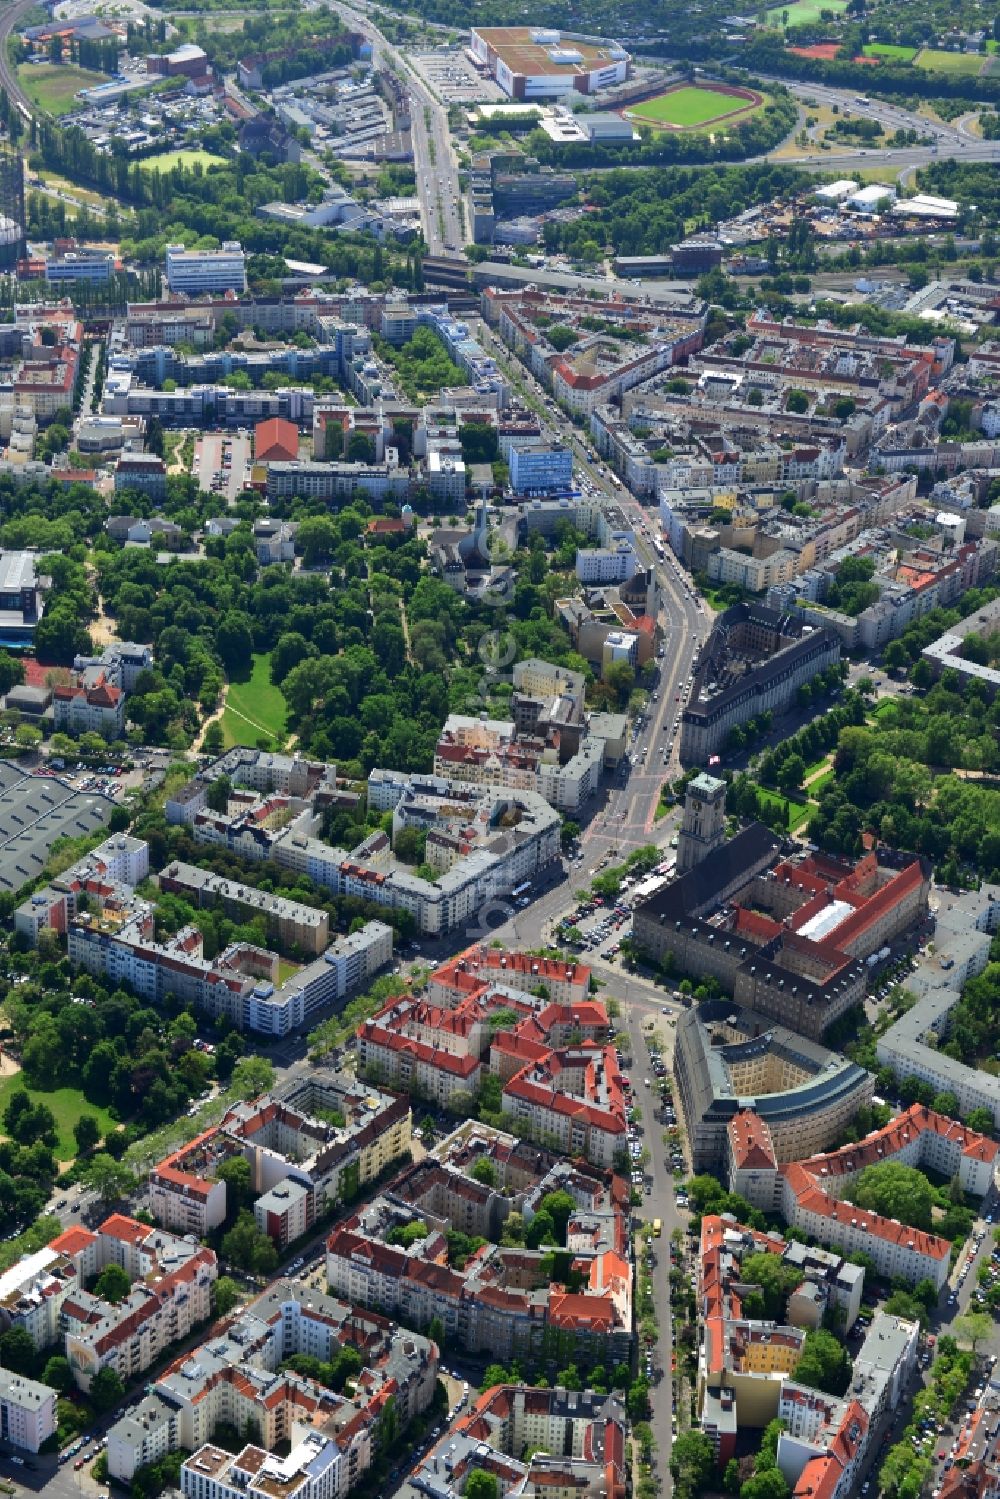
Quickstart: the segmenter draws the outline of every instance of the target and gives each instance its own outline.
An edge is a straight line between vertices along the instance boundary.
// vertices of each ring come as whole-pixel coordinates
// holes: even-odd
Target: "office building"
[[[215,292],[235,291],[243,293],[246,289],[246,267],[244,250],[238,241],[226,241],[218,251],[188,251],[180,244],[167,245],[165,253],[165,266],[167,283],[171,292],[182,292],[192,295]]]

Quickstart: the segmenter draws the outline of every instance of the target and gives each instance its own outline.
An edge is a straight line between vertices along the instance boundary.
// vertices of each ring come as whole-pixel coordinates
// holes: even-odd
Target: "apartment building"
[[[500,1385],[483,1393],[468,1412],[463,1412],[412,1471],[399,1490],[400,1499],[415,1499],[437,1491],[444,1481],[458,1489],[473,1471],[483,1471],[495,1477],[503,1493],[578,1495],[582,1499],[626,1499],[628,1472],[627,1415],[615,1396],[599,1395],[589,1390],[539,1389],[523,1385]]]
[[[895,1070],[900,1077],[911,1074],[932,1085],[936,1091],[954,1091],[962,1117],[974,1108],[987,1107],[1000,1122],[1000,1080],[969,1062],[954,1059],[940,1047],[948,1035],[951,1012],[958,1003],[967,980],[983,972],[989,960],[992,936],[1000,927],[1000,886],[983,884],[978,892],[943,893],[936,916],[934,949],[924,954],[906,985],[917,995],[917,1002],[877,1040],[878,1062]]]
[[[417,777],[387,778],[380,772],[371,773],[388,810],[394,808],[394,824],[419,800],[423,825],[457,838],[454,856],[434,881],[421,878],[388,857],[374,856],[367,840],[352,851],[334,848],[315,836],[324,799],[336,794],[335,767],[290,760],[295,784],[275,779],[273,792],[259,798],[262,804],[234,803],[226,814],[213,814],[207,806],[208,785],[224,773],[237,785],[260,791],[252,777],[268,758],[255,751],[231,752],[200,773],[167,802],[167,822],[189,826],[195,839],[216,844],[252,861],[269,859],[332,890],[409,911],[421,931],[440,935],[469,924],[477,930],[485,907],[525,881],[530,881],[558,855],[560,817],[537,792],[484,787],[473,797],[460,786],[442,788],[438,778]],[[293,795],[293,821],[285,826],[284,809],[275,827],[269,797]],[[296,986],[293,979],[284,991],[291,994]],[[516,823],[516,838],[507,830]]]
[[[56,1414],[57,1392],[48,1386],[8,1369],[0,1369],[0,1437],[13,1447],[36,1453],[49,1438],[55,1435],[57,1424]]]
[[[220,876],[181,861],[174,861],[160,872],[158,883],[162,890],[190,897],[200,907],[221,906],[226,912],[240,918],[252,918],[260,914],[265,918],[269,937],[276,941],[283,951],[293,948],[315,955],[322,953],[329,944],[329,919],[327,911]]]
[[[63,1302],[78,1285],[78,1272],[75,1264],[66,1254],[49,1246],[24,1257],[0,1275],[0,1327],[24,1329],[38,1350],[56,1342],[60,1331],[60,1319]]]
[[[712,1440],[720,1466],[735,1455],[737,1435],[781,1418],[777,1462],[791,1489],[803,1499],[809,1494],[848,1493],[864,1454],[868,1435],[898,1403],[915,1368],[920,1326],[882,1313],[876,1315],[856,1360],[849,1392],[842,1399],[799,1384],[794,1379],[808,1329],[819,1325],[818,1311],[841,1309],[848,1318],[859,1307],[864,1271],[848,1262],[800,1244],[788,1244],[777,1234],[751,1231],[728,1216],[709,1215],[702,1222],[699,1282],[703,1332],[699,1348],[697,1394],[701,1427]],[[743,1307],[748,1294],[741,1267],[746,1256],[779,1254],[785,1262],[803,1268],[803,1282],[787,1298],[787,1322],[746,1317]]]
[[[794,1378],[783,1385],[777,1413],[785,1424],[778,1441],[777,1464],[796,1499],[818,1494],[840,1499],[856,1491],[861,1469],[884,1417],[896,1409],[917,1367],[920,1325],[881,1312],[876,1315],[856,1359],[850,1392],[839,1399],[794,1383]]]
[[[614,1047],[585,1046],[554,1049],[518,1071],[503,1087],[501,1111],[531,1138],[551,1145],[571,1156],[581,1155],[596,1164],[608,1167],[623,1162],[627,1151],[627,1107]]]
[[[196,1243],[115,1213],[94,1232],[79,1225],[66,1230],[49,1244],[50,1250],[68,1258],[76,1269],[77,1285],[62,1301],[59,1326],[65,1337],[65,1351],[78,1386],[85,1392],[100,1368],[112,1367],[127,1385],[211,1312],[211,1287],[218,1273],[215,1252]],[[118,1264],[132,1279],[131,1289],[122,1302],[112,1305],[83,1288],[108,1264]]]
[[[536,1138],[562,1136],[575,1142],[575,1152],[610,1165],[622,1144],[620,1114],[621,1091],[616,1066],[607,1072],[601,1045],[609,1035],[605,1006],[588,998],[589,969],[500,949],[476,947],[434,971],[428,980],[427,996],[398,996],[358,1029],[358,1058],[366,1075],[444,1104],[453,1103],[456,1095],[474,1094],[489,1071],[513,1090],[503,1109],[514,1111]],[[490,1018],[500,1012],[516,1016],[514,1027],[497,1030]],[[593,1049],[573,1055],[566,1049],[573,1038]]]
[[[306,1234],[314,1223],[315,1195],[309,1186],[288,1176],[257,1199],[254,1205],[254,1218],[259,1231],[268,1235],[282,1252],[290,1244]]]
[[[624,1184],[610,1172],[587,1163],[562,1161],[544,1149],[479,1125],[467,1124],[394,1183],[392,1193],[371,1203],[337,1225],[327,1242],[327,1271],[332,1290],[359,1305],[374,1306],[419,1326],[438,1315],[455,1344],[497,1358],[518,1357],[531,1364],[554,1345],[582,1367],[630,1356],[633,1287],[624,1216]],[[548,1190],[566,1190],[575,1203],[566,1234],[579,1275],[579,1288],[571,1292],[547,1279],[546,1263],[538,1251],[498,1246],[503,1221],[512,1210],[531,1217]],[[460,1270],[448,1264],[446,1228],[494,1236]],[[406,1246],[389,1242],[393,1229],[418,1221],[428,1225],[428,1235]],[[469,1174],[479,1159],[492,1161],[498,1186],[485,1186]]]
[[[408,1099],[321,1069],[314,1069],[309,1076],[250,1102],[233,1105],[218,1124],[163,1159],[150,1173],[150,1208],[157,1220],[172,1229],[203,1235],[224,1220],[227,1206],[226,1185],[217,1173],[221,1164],[237,1155],[250,1162],[252,1187],[262,1197],[290,1182],[305,1190],[309,1202],[303,1205],[296,1191],[262,1210],[275,1212],[275,1235],[279,1238],[300,1222],[299,1212],[310,1222],[331,1204],[375,1179],[394,1162],[408,1156],[413,1125]]]
[[[162,458],[155,454],[129,451],[121,454],[115,467],[114,487],[116,495],[123,491],[134,490],[161,504],[166,498],[167,469]]]
[[[161,943],[155,940],[154,906],[135,894],[134,886],[148,873],[148,847],[137,840],[113,838],[25,902],[15,914],[15,928],[36,944],[43,929],[66,933],[68,957],[73,964],[96,974],[108,976],[156,1002],[169,993],[215,1015],[225,1014],[238,1027],[282,1035],[306,1023],[324,1007],[339,1000],[392,959],[392,928],[381,922],[368,922],[360,931],[335,939],[323,954],[277,985],[278,956],[248,943],[234,943],[212,960],[204,958],[201,933],[195,927],[187,927]],[[297,930],[312,943],[315,930],[311,907],[296,911],[293,902],[263,901],[285,931]],[[79,909],[78,895],[95,896],[94,909]],[[296,781],[307,772],[304,767],[292,767],[287,778]]]
[[[789,1223],[816,1239],[846,1253],[862,1251],[872,1258],[881,1276],[916,1283],[928,1277],[940,1290],[947,1280],[951,1246],[947,1240],[855,1207],[837,1197],[866,1166],[892,1160],[958,1177],[964,1190],[980,1198],[990,1190],[997,1175],[998,1144],[923,1106],[915,1104],[883,1129],[871,1134],[857,1144],[778,1167],[781,1211]]]
[[[228,1482],[239,1473],[244,1493],[253,1479],[257,1495],[296,1492],[314,1464],[294,1458],[302,1432],[315,1438],[316,1472],[323,1474],[322,1499],[340,1499],[363,1477],[378,1450],[380,1417],[391,1401],[401,1428],[430,1405],[436,1384],[439,1352],[435,1344],[418,1334],[397,1329],[386,1318],[289,1281],[278,1281],[221,1330],[167,1366],[138,1405],[111,1427],[107,1449],[109,1473],[122,1483],[130,1482],[138,1468],[179,1447],[191,1453],[182,1472],[182,1491],[193,1499],[228,1493]],[[364,1368],[347,1392],[339,1395],[312,1380],[280,1367],[291,1356],[300,1352],[328,1361],[349,1345],[360,1352]],[[240,1461],[244,1454],[224,1454],[217,1464],[205,1455],[219,1422],[244,1432],[251,1422],[259,1443],[243,1451],[260,1453],[263,1460]],[[285,1439],[292,1449],[286,1462],[271,1456]],[[284,1472],[290,1488],[280,1487],[280,1472]],[[221,1476],[220,1489],[210,1487]]]

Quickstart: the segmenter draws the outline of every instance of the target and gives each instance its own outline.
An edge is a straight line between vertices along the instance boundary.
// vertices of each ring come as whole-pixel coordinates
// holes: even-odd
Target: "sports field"
[[[929,48],[922,48],[915,58],[915,66],[926,70],[964,76],[979,76],[987,60],[984,55],[961,53]]]
[[[769,26],[795,26],[815,23],[821,21],[821,12],[826,11],[839,16],[846,8],[848,0],[794,0],[791,4],[774,6],[768,9],[766,15]]]
[[[31,100],[41,109],[55,116],[69,113],[80,107],[75,95],[80,91],[109,81],[106,75],[66,64],[41,63],[36,65],[22,64],[17,71],[18,80]]]
[[[867,44],[863,49],[865,57],[882,58],[893,61],[904,62],[912,62],[916,56],[918,49],[914,47],[875,42]]]
[[[270,678],[270,653],[253,655],[251,675],[248,680],[240,682],[232,681],[228,688],[225,708],[221,719],[226,749],[236,745],[257,746],[258,740],[264,738],[279,746],[285,741],[287,705],[280,689],[273,685]]]
[[[691,130],[753,111],[763,103],[763,97],[753,91],[682,85],[629,108],[625,113],[626,118],[666,129],[679,130]]]
[[[201,148],[180,149],[145,158],[138,163],[143,171],[157,170],[164,173],[176,167],[191,168],[198,164],[206,169],[210,166],[223,163],[225,158]]]

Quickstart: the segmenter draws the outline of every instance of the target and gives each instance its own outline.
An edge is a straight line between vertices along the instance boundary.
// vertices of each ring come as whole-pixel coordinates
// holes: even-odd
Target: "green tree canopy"
[[[807,1332],[801,1355],[795,1368],[794,1377],[797,1382],[833,1395],[842,1395],[848,1387],[852,1372],[852,1361],[848,1350],[833,1334],[821,1328]]]
[[[864,1168],[856,1179],[849,1196],[856,1206],[868,1209],[912,1227],[927,1231],[931,1231],[934,1191],[926,1176],[916,1168],[891,1161]]]

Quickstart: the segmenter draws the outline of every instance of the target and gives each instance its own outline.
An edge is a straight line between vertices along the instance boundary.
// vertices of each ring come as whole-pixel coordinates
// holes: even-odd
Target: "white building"
[[[245,255],[240,242],[226,240],[219,251],[187,251],[181,243],[166,246],[165,259],[167,283],[170,290],[194,294],[234,290],[243,293],[246,289],[246,274]]]
[[[0,1368],[0,1437],[13,1446],[37,1453],[42,1445],[56,1430],[56,1390],[5,1368]]]
[[[274,1499],[277,1494],[286,1499],[336,1499],[347,1490],[342,1471],[345,1465],[336,1441],[313,1430],[295,1443],[287,1456],[282,1457],[250,1444],[237,1455],[206,1443],[181,1466],[181,1489],[186,1499]]]
[[[846,206],[861,214],[875,214],[889,207],[896,197],[896,189],[887,184],[874,183],[864,187],[853,193],[846,199]]]
[[[622,540],[615,547],[578,549],[576,557],[576,576],[581,582],[590,585],[617,583],[629,581],[639,569],[640,562],[632,544],[626,540]]]

